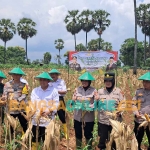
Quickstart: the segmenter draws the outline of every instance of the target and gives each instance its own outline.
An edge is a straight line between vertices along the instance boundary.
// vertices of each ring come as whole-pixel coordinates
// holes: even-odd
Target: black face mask
[[[89,81],[88,79],[88,86],[87,87],[83,87],[85,91],[90,87],[91,83],[90,79]]]
[[[111,81],[112,85],[112,86],[108,88],[107,86],[106,88],[109,94],[110,93],[113,91],[115,84],[115,79],[114,79]],[[105,81],[104,80],[104,82],[105,82]]]

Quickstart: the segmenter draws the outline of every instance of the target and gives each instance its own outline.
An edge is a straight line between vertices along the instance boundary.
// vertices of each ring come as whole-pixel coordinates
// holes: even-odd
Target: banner
[[[115,58],[114,59],[114,64],[118,59],[118,52],[116,51],[105,51],[99,50],[101,51],[82,51],[78,52],[72,51],[69,52],[69,65],[70,69],[76,70],[79,71],[82,69],[94,69],[92,70],[98,69],[102,67],[107,66],[109,63],[110,56],[111,57]]]

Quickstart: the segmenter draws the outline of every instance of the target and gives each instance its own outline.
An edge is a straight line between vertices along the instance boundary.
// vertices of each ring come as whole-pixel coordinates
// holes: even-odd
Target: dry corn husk
[[[22,138],[22,142],[25,143],[28,141],[29,134],[32,132],[32,125],[33,127],[31,120],[28,124],[28,130],[27,128],[26,132]]]
[[[44,143],[43,150],[50,150],[48,149],[53,150],[58,150],[58,148],[60,140],[60,125],[59,125],[54,122],[54,120],[51,120],[51,121],[47,127],[46,126],[45,135],[45,139]]]
[[[6,116],[8,120],[8,121],[14,130],[16,130],[18,122],[17,121],[14,117],[7,113],[6,112]]]
[[[125,150],[129,147],[126,146],[129,144],[127,144],[130,137],[132,133],[130,126],[125,124],[126,123],[121,123],[117,121],[110,119],[109,119],[112,126],[112,130],[110,136],[110,141],[106,143],[107,148],[105,149],[110,150],[111,150],[111,147],[114,140],[116,144],[116,149],[119,150]],[[131,147],[128,149],[134,150],[138,150],[137,141],[134,134],[133,134],[131,142]]]

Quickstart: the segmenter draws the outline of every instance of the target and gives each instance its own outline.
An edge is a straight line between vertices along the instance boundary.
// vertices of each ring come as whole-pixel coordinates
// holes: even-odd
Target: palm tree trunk
[[[27,37],[26,39],[26,54],[27,64],[29,65],[27,52]]]
[[[59,50],[59,65],[60,63],[60,48]]]
[[[101,48],[101,34],[99,34],[99,51]]]
[[[74,37],[75,45],[75,52],[76,50],[76,35],[74,33]]]
[[[144,64],[145,66],[146,56],[146,33],[145,33],[144,46]]]
[[[6,40],[4,43],[4,65],[6,62]]]
[[[137,19],[136,6],[136,0],[134,0],[134,8],[135,22],[135,38],[134,51],[134,63],[133,74],[135,74],[136,76],[137,72]]]
[[[86,51],[87,49],[87,30],[86,32]]]

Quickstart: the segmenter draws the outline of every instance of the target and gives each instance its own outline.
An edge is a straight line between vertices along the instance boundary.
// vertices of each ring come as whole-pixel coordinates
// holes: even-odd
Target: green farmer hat
[[[60,72],[56,69],[52,69],[49,73],[51,74],[52,73],[60,74]]]
[[[13,68],[9,73],[9,74],[13,74],[26,75],[22,70],[22,69],[18,67],[19,68]]]
[[[78,79],[81,80],[91,80],[91,81],[96,79],[88,72],[85,72],[85,73],[81,75]]]
[[[146,80],[150,81],[150,72],[148,72],[146,73],[137,79],[142,80]]]
[[[0,78],[6,78],[5,74],[1,71],[0,72]]]
[[[47,72],[44,72],[35,77],[36,79],[40,79],[40,78],[44,79],[53,80]]]

